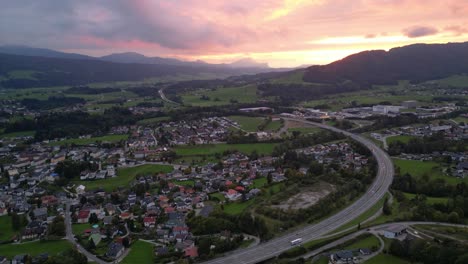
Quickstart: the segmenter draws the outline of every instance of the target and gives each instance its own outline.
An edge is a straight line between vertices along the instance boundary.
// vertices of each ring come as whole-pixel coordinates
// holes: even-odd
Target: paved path
[[[370,140],[358,135],[333,127],[319,123],[307,121],[302,119],[282,117],[283,119],[313,125],[325,129],[341,133],[361,143],[371,150],[378,164],[378,170],[377,175],[367,192],[355,202],[336,214],[318,223],[306,226],[293,232],[271,240],[253,247],[245,249],[229,255],[205,262],[209,264],[240,263],[238,264],[256,263],[274,257],[291,248],[290,241],[298,238],[302,238],[304,242],[314,240],[322,237],[341,226],[349,222],[368,210],[384,196],[393,180],[394,170],[392,161],[388,155],[374,143]]]
[[[109,264],[109,262],[104,261],[94,255],[81,246],[75,239],[72,229],[72,225],[70,207],[70,200],[67,200],[66,203],[65,215],[66,235],[66,239],[76,247],[78,251],[85,255],[88,259],[90,261],[97,262],[95,263],[102,264]]]

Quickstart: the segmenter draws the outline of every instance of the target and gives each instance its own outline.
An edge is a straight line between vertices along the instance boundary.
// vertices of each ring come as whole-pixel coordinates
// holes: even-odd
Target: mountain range
[[[468,73],[468,42],[461,43],[435,44],[417,44],[390,49],[389,51],[381,50],[366,51],[351,55],[341,60],[322,66],[314,66],[307,68],[303,78],[305,81],[315,83],[338,83],[350,80],[360,84],[394,84],[399,80],[409,80],[414,83],[430,80],[444,78],[452,75]]]
[[[194,61],[186,61],[173,58],[154,57],[150,57],[134,52],[115,53],[100,57],[95,57],[73,53],[67,53],[54,50],[17,45],[6,45],[4,46],[0,46],[0,53],[15,55],[32,56],[46,57],[51,58],[74,59],[95,60],[99,60],[120,63],[128,63],[149,64],[166,65],[189,66],[212,66],[219,67],[242,68],[263,68],[268,69],[269,67],[267,63],[259,63],[250,58],[244,58],[229,64],[211,64],[200,60]]]
[[[296,74],[292,69],[279,69],[267,68],[268,65],[259,63],[247,58],[230,64],[211,64],[200,61],[188,62],[170,58],[149,57],[136,53],[127,53],[113,54],[99,58],[78,54],[60,52],[52,50],[13,46],[2,46],[0,50],[0,86],[11,88],[40,87],[86,84],[96,82],[137,81],[150,78],[156,78],[160,81],[165,81],[169,76],[178,81],[182,76],[185,80],[192,79],[214,79],[234,76],[249,75],[240,77],[243,83],[264,83],[276,78]],[[348,87],[352,84],[353,89],[368,88],[375,84],[395,84],[400,80],[408,80],[414,83],[447,77],[458,74],[468,74],[468,42],[462,43],[434,44],[417,44],[385,50],[374,50],[357,53],[326,65],[312,66],[303,69],[303,81],[316,84],[320,83],[340,87]],[[11,74],[20,71],[24,74]],[[24,78],[25,70],[29,76]],[[298,85],[293,83],[289,85]]]

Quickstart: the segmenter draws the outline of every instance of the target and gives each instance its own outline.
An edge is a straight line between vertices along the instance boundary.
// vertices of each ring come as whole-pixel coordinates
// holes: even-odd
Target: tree
[[[61,237],[65,236],[66,232],[66,226],[65,228],[64,218],[60,216],[54,218],[53,222],[49,225],[48,230],[48,234],[53,236],[57,236]]]
[[[453,212],[450,213],[448,217],[448,221],[452,223],[458,223],[460,222],[460,218],[458,214],[459,213],[457,213],[453,211]]]
[[[130,241],[128,237],[125,237],[122,241],[122,245],[126,248],[128,248],[130,245]]]
[[[392,212],[391,207],[389,204],[388,197],[386,197],[384,201],[383,208],[383,210],[382,208],[384,214],[387,215],[391,215]]]
[[[15,212],[13,212],[11,216],[12,218],[12,226],[13,230],[18,231],[22,226],[21,219],[19,215]]]
[[[95,224],[99,222],[99,220],[96,214],[95,213],[91,213],[89,219],[89,223],[91,224]]]

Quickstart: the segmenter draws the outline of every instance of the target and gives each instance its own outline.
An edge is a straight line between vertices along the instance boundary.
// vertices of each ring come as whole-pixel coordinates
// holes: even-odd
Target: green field
[[[391,143],[399,141],[405,143],[405,144],[409,142],[412,139],[417,137],[406,135],[400,135],[396,136],[389,137],[385,140],[387,140],[387,144],[391,144]]]
[[[0,241],[7,241],[11,239],[16,233],[12,228],[12,224],[11,217],[7,215],[0,217]]]
[[[121,263],[126,264],[130,264],[141,263],[143,264],[148,263],[154,263],[154,247],[152,244],[139,240],[136,242],[131,246],[129,254],[123,259]]]
[[[282,126],[282,122],[280,121],[272,121],[267,124],[267,126],[262,130],[267,131],[278,131]]]
[[[424,231],[425,230],[435,232],[441,234],[446,235],[457,238],[463,240],[468,240],[468,228],[466,227],[455,227],[449,226],[429,225],[415,225],[414,227],[415,229]]]
[[[265,177],[260,177],[262,178],[258,178],[253,181],[253,187],[256,188],[260,188],[264,187],[267,183],[267,178]]]
[[[378,248],[380,246],[380,242],[376,236],[372,235],[369,235],[351,244],[344,247],[344,249],[350,249],[348,250],[365,248],[371,249],[374,247]]]
[[[258,126],[263,122],[263,118],[259,117],[239,116],[228,116],[228,118],[238,123],[241,128],[242,129],[248,132],[255,132],[258,130]]]
[[[434,95],[429,91],[418,91],[416,92],[412,89],[407,89],[408,83],[407,81],[400,81],[398,85],[388,86],[376,86],[372,89],[346,93],[331,95],[324,99],[311,100],[301,103],[301,106],[308,107],[314,107],[318,105],[328,105],[332,111],[340,110],[341,108],[352,107],[351,102],[356,102],[356,104],[378,104],[385,101],[397,105],[401,104],[401,102],[409,100],[416,100],[420,102],[424,102],[426,104],[433,104],[432,99]]]
[[[42,253],[47,253],[51,255],[55,255],[64,251],[72,247],[68,241],[64,240],[60,240],[58,241],[46,241],[28,242],[20,244],[6,244],[0,245],[0,255],[4,256],[8,258],[12,258],[16,255],[23,254],[28,254],[34,256],[38,255]]]
[[[301,133],[302,134],[311,134],[316,133],[321,131],[321,129],[316,127],[298,127],[294,128],[288,128],[288,132],[292,132],[297,131]]]
[[[174,147],[174,149],[177,155],[184,157],[197,156],[212,156],[219,152],[221,154],[225,151],[236,151],[236,150],[245,154],[249,154],[256,150],[259,155],[270,155],[277,143],[257,143],[253,144],[210,144],[200,145],[186,146],[188,145]]]
[[[54,146],[70,144],[81,145],[86,145],[98,142],[118,142],[122,140],[127,140],[129,135],[125,135],[121,134],[119,135],[108,135],[99,137],[83,138],[69,139],[56,142],[51,142],[50,145]]]
[[[7,138],[24,137],[29,136],[33,137],[35,133],[35,131],[19,131],[21,132],[17,132],[2,134],[0,134],[0,138]]]
[[[468,87],[468,75],[455,75],[447,78],[436,80],[436,81],[442,85],[444,85],[462,88]]]
[[[234,202],[227,204],[224,205],[224,212],[231,215],[236,215],[240,214],[255,202],[255,199],[253,199],[243,202]]]
[[[83,223],[85,224],[73,224],[72,226],[73,234],[78,235],[79,235],[83,234],[85,230],[90,229],[92,229],[92,225],[88,223]]]
[[[239,103],[253,103],[257,101],[256,86],[252,85],[247,85],[247,86],[227,88],[218,88],[215,90],[199,90],[182,95],[182,99],[184,104],[194,106],[209,106],[224,105],[231,104],[231,100],[235,100]],[[205,96],[209,97],[209,100],[205,100],[201,99],[201,96]]]
[[[163,116],[165,117],[159,117],[144,119],[137,122],[137,124],[142,125],[147,125],[156,123],[160,123],[162,121],[166,121],[170,119],[170,117],[169,117]]]
[[[172,181],[174,184],[184,186],[193,187],[195,183],[195,181],[193,180],[186,180],[182,181]]]
[[[458,116],[460,117],[453,118],[453,120],[459,123],[462,122],[466,124],[468,124],[468,118],[466,117]]]
[[[305,70],[296,70],[285,76],[281,77],[280,78],[271,80],[272,83],[285,84],[304,84],[303,78]],[[306,83],[309,84],[311,83]]]
[[[215,193],[209,194],[210,199],[211,198],[216,199],[219,201],[225,201],[225,199],[224,195],[218,192],[219,193]]]
[[[426,196],[427,202],[427,203],[431,205],[436,204],[447,204],[448,200],[448,198],[442,197],[432,197]],[[404,196],[408,199],[410,200],[416,197],[416,194],[408,193],[404,193]]]
[[[20,79],[37,80],[37,78],[33,76],[35,75],[33,74],[39,73],[39,72],[31,70],[16,70],[14,71],[10,71],[4,76],[0,76],[0,80],[3,79],[3,80],[10,79]]]
[[[394,256],[386,254],[380,254],[366,261],[365,264],[410,264],[410,262]]]
[[[403,174],[408,173],[415,177],[421,177],[426,174],[432,179],[437,179],[435,178],[443,179],[450,184],[455,184],[463,182],[468,182],[468,178],[464,179],[444,175],[442,169],[443,165],[439,163],[432,161],[428,161],[408,160],[398,159],[394,158],[393,160],[396,167],[400,168],[400,173]]]
[[[167,173],[173,171],[173,167],[168,165],[161,165],[145,164],[140,166],[125,168],[121,168],[117,170],[117,177],[106,179],[97,180],[91,181],[75,181],[75,184],[81,184],[86,186],[87,190],[92,189],[90,190],[101,188],[108,192],[112,191],[118,187],[123,187],[127,186],[139,175],[148,175],[155,174],[161,172]]]

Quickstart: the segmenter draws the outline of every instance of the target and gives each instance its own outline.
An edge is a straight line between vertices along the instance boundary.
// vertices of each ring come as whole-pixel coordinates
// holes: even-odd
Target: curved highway
[[[317,239],[347,223],[354,219],[369,209],[380,200],[384,196],[392,182],[394,173],[393,163],[388,154],[371,141],[361,136],[333,127],[319,123],[304,120],[295,118],[286,118],[282,117],[283,119],[313,125],[325,129],[341,133],[363,144],[371,150],[378,164],[378,172],[374,181],[365,194],[352,204],[334,215],[318,223],[309,225],[302,228],[291,233],[260,244],[257,246],[238,251],[224,257],[205,262],[209,264],[240,263],[250,264],[259,262],[274,257],[291,248],[290,241],[298,238],[302,238],[304,242]]]

